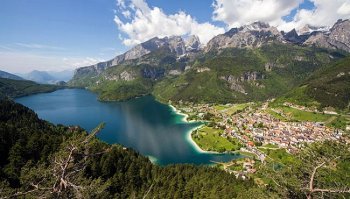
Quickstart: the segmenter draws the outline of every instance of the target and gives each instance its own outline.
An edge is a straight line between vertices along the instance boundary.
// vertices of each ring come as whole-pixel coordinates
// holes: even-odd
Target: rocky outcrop
[[[237,28],[232,29],[228,32],[224,34],[219,35],[210,40],[207,45],[205,49],[206,52],[213,50],[221,49],[226,48],[242,48],[247,47],[256,48],[268,43],[272,41],[282,41],[283,37],[276,27],[272,27],[265,23],[259,22],[255,22],[255,23]]]
[[[270,72],[271,72],[274,66],[274,64],[269,62],[265,64],[265,71]]]
[[[149,67],[151,68],[143,68],[141,71],[142,77],[144,78],[153,79],[155,80],[159,78],[164,77],[165,71],[164,69],[160,68],[153,68]]]
[[[249,81],[247,82],[254,81],[264,79],[265,79],[265,75],[259,72],[254,71],[252,72],[247,72],[243,73],[243,74],[240,78],[240,79],[243,83],[243,81]]]
[[[306,41],[309,37],[311,35],[307,34],[303,35],[299,35],[296,30],[297,29],[294,29],[289,32],[287,33],[282,32],[283,36],[284,39],[288,42],[296,44],[301,44]]]
[[[170,70],[168,74],[173,76],[177,76],[182,74],[183,73],[179,70]]]
[[[229,87],[231,90],[245,94],[246,94],[246,92],[244,88],[241,84],[241,83],[240,79],[235,77],[236,76],[230,75],[226,76],[222,76],[219,78],[227,82]]]
[[[126,81],[131,81],[135,79],[135,77],[130,73],[126,71],[124,71],[119,75],[121,80]]]
[[[196,51],[200,50],[201,44],[198,36],[194,35],[193,35],[189,37],[185,42],[186,51],[190,52],[195,51]]]
[[[328,41],[328,36],[326,35],[322,32],[316,32],[318,33],[314,33],[302,44],[309,46],[313,45],[318,47],[325,48],[334,48]]]
[[[210,71],[210,68],[206,67],[200,67],[202,68],[197,68],[197,73],[202,73],[203,72]]]
[[[306,45],[311,45],[323,48],[337,49],[342,50],[349,52],[350,52],[350,20],[338,20],[335,24],[329,31],[325,32],[315,32],[311,33],[310,37],[303,43]]]
[[[334,46],[338,49],[340,49],[350,52],[350,20],[338,20],[338,22],[330,29],[329,40],[328,40],[330,44]]]
[[[254,71],[247,71],[249,72],[244,72],[240,77],[236,77],[232,75],[225,76],[221,76],[220,79],[224,80],[228,83],[229,87],[231,90],[245,94],[247,94],[242,84],[242,83],[247,82],[251,84],[252,85],[257,86],[262,88],[264,86],[255,81],[265,79],[265,75],[260,72]]]

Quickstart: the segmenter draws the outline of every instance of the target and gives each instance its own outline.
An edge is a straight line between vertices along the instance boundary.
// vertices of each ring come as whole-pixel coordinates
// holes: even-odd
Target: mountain
[[[249,25],[246,25],[239,28],[234,28],[227,32],[223,34],[217,36],[210,40],[205,48],[205,52],[210,52],[208,51],[228,48],[234,48],[255,47],[259,47],[270,42],[275,41],[282,41],[283,39],[282,34],[278,31],[276,27],[271,27],[267,24],[262,22],[256,22]]]
[[[3,78],[17,80],[22,80],[24,79],[16,75],[3,71],[0,70],[0,78]]]
[[[343,110],[350,111],[350,57],[345,57],[347,58],[342,59],[337,62],[324,67],[318,70],[300,86],[294,89],[288,93],[277,100],[279,102],[290,102],[306,106],[313,106],[319,108],[331,107],[339,110]]]
[[[285,40],[295,44],[309,46],[313,46],[321,48],[341,50],[348,52],[350,52],[350,19],[344,20],[339,19],[333,26],[333,27],[328,30],[324,27],[312,27],[308,25],[302,28],[298,32],[294,29],[287,33],[282,33]]]
[[[37,83],[48,84],[55,84],[59,82],[64,81],[66,82],[70,80],[73,76],[74,72],[71,70],[57,71],[59,72],[53,71],[42,71],[34,70],[29,73],[25,74],[21,74],[21,76],[25,79],[37,82]]]
[[[309,35],[314,32],[328,32],[329,27],[323,26],[318,27],[316,26],[312,26],[308,24],[306,24],[306,25],[299,29],[298,30],[298,35]]]
[[[306,45],[314,45],[318,47],[337,49],[343,50],[349,52],[350,52],[350,21],[349,19],[347,20],[338,20],[334,25],[329,31],[330,32],[315,32],[317,33],[311,35],[304,43]]]
[[[105,62],[101,62],[94,65],[80,68],[76,70],[74,75],[75,79],[86,76],[92,77],[97,75],[106,70],[107,68],[124,63],[130,60],[134,60],[139,58],[152,52],[162,49],[166,51],[169,51],[179,57],[191,52],[200,50],[200,42],[198,36],[191,36],[186,42],[182,37],[176,36],[171,37],[167,37],[161,38],[156,37],[141,44],[137,45],[130,50],[125,53]]]
[[[67,82],[72,79],[72,78],[74,74],[74,70],[65,70],[61,71],[47,71],[48,74],[54,78],[55,82],[57,82],[62,81]]]
[[[38,83],[53,83],[53,82],[55,78],[51,76],[48,72],[44,71],[43,71],[34,70],[29,73],[22,75],[22,77],[28,80],[34,81]]]
[[[62,86],[50,85],[45,85],[36,83],[32,81],[24,80],[17,80],[2,78],[0,78],[0,96],[2,97],[6,96],[11,98],[24,96],[32,94],[48,92],[52,92],[58,89],[63,88]]]
[[[239,102],[261,100],[279,96],[298,86],[316,71],[326,65],[330,65],[335,61],[349,55],[340,45],[327,48],[306,42],[315,35],[320,34],[327,35],[331,38],[333,43],[347,43],[342,38],[349,34],[350,27],[347,26],[348,20],[337,22],[329,32],[315,32],[305,35],[299,35],[296,30],[286,33],[281,32],[265,23],[257,22],[233,29],[210,40],[207,45],[202,48],[197,37],[191,37],[186,40],[179,37],[166,37],[162,39],[155,38],[136,46],[129,51],[109,61],[90,66],[77,69],[74,76],[68,85],[86,87],[98,93],[101,100],[124,100],[143,95],[152,94],[159,100],[164,101],[172,100],[177,101],[181,100],[199,102],[212,102],[216,103]],[[337,37],[333,35],[341,35]]]

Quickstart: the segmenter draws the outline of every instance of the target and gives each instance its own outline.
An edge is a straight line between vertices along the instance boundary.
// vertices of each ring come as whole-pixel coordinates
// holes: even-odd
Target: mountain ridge
[[[116,65],[101,66],[98,72],[98,65],[81,68],[77,70],[73,78],[69,83],[72,86],[86,87],[98,93],[101,100],[126,100],[131,98],[148,94],[152,94],[161,101],[176,100],[174,101],[185,100],[199,102],[218,102],[222,103],[264,100],[281,95],[299,85],[318,69],[339,59],[346,57],[349,53],[343,50],[342,46],[338,47],[324,48],[315,43],[303,44],[308,40],[307,36],[299,35],[295,29],[288,33],[279,32],[276,28],[261,22],[256,22],[250,25],[235,28],[210,40],[206,47],[189,51],[185,49],[186,44],[181,37],[174,37],[162,39],[155,38],[139,45],[135,49],[145,46],[153,50],[145,54],[141,52],[140,57],[122,61]],[[344,31],[349,29],[348,24],[349,20],[341,20],[336,23],[330,32],[311,32],[308,38],[318,34],[324,34],[331,38],[346,37],[350,32]],[[192,43],[196,43],[196,47],[200,47],[195,37]],[[286,37],[294,37],[294,40],[287,41]],[[303,36],[303,42],[298,41]],[[340,31],[343,26],[345,30]]]
[[[17,80],[24,80],[23,78],[14,74],[9,73],[5,71],[1,71],[0,69],[0,78],[3,78]]]

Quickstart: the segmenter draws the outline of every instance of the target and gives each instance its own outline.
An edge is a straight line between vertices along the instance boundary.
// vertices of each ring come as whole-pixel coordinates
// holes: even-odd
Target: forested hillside
[[[10,101],[2,100],[0,104],[0,197],[6,197],[23,196],[27,198],[38,197],[46,197],[53,198],[57,197],[70,198],[74,197],[93,198],[141,198],[146,195],[150,198],[231,198],[239,197],[243,198],[252,190],[263,198],[269,197],[270,193],[263,189],[258,189],[251,180],[246,181],[238,180],[233,176],[219,169],[201,166],[177,165],[162,167],[153,164],[146,158],[131,149],[126,149],[119,145],[109,145],[100,141],[93,136],[98,133],[99,127],[90,136],[80,128],[74,127],[56,126],[39,119],[34,112],[23,106]]]
[[[335,63],[327,65],[317,71],[307,80],[299,87],[291,91],[284,96],[277,100],[281,102],[286,101],[307,106],[315,106],[319,108],[330,107],[335,108],[339,110],[349,110],[350,106],[350,57],[342,59]]]
[[[24,80],[16,80],[10,79],[0,78],[0,96],[17,97],[25,96],[27,95],[39,93],[50,92],[54,91],[58,89],[63,88],[62,86],[51,85],[39,84],[32,81]]]
[[[149,159],[130,149],[125,148],[119,145],[109,145],[98,140],[95,136],[104,125],[99,126],[89,134],[79,127],[67,127],[60,125],[56,126],[39,119],[34,112],[23,106],[7,100],[1,100],[0,108],[0,197],[5,198],[14,198],[18,197],[31,198],[41,197],[52,198],[192,198],[303,198],[311,196],[342,197],[349,197],[350,177],[350,154],[349,147],[343,144],[333,142],[317,143],[311,145],[299,154],[287,157],[279,155],[273,151],[268,152],[270,160],[260,165],[256,174],[245,180],[238,179],[233,175],[216,167],[185,165],[178,164],[162,167],[152,164]]]

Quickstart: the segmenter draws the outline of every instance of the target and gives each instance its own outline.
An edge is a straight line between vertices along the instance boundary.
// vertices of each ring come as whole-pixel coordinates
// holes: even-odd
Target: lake
[[[189,123],[184,120],[184,116],[175,112],[170,106],[160,103],[151,96],[147,96],[123,102],[101,102],[97,100],[97,95],[87,90],[81,89],[64,89],[49,93],[39,94],[18,98],[15,101],[24,105],[34,110],[40,118],[51,122],[55,124],[74,125],[78,125],[89,131],[93,130],[100,122],[105,122],[106,126],[97,136],[103,141],[112,144],[120,144],[126,147],[130,147],[144,155],[149,156],[151,160],[161,165],[177,163],[209,164],[213,161],[228,161],[240,157],[239,155],[229,154],[223,154],[203,153],[193,144],[189,138],[189,134],[191,130],[199,126],[201,123]]]

